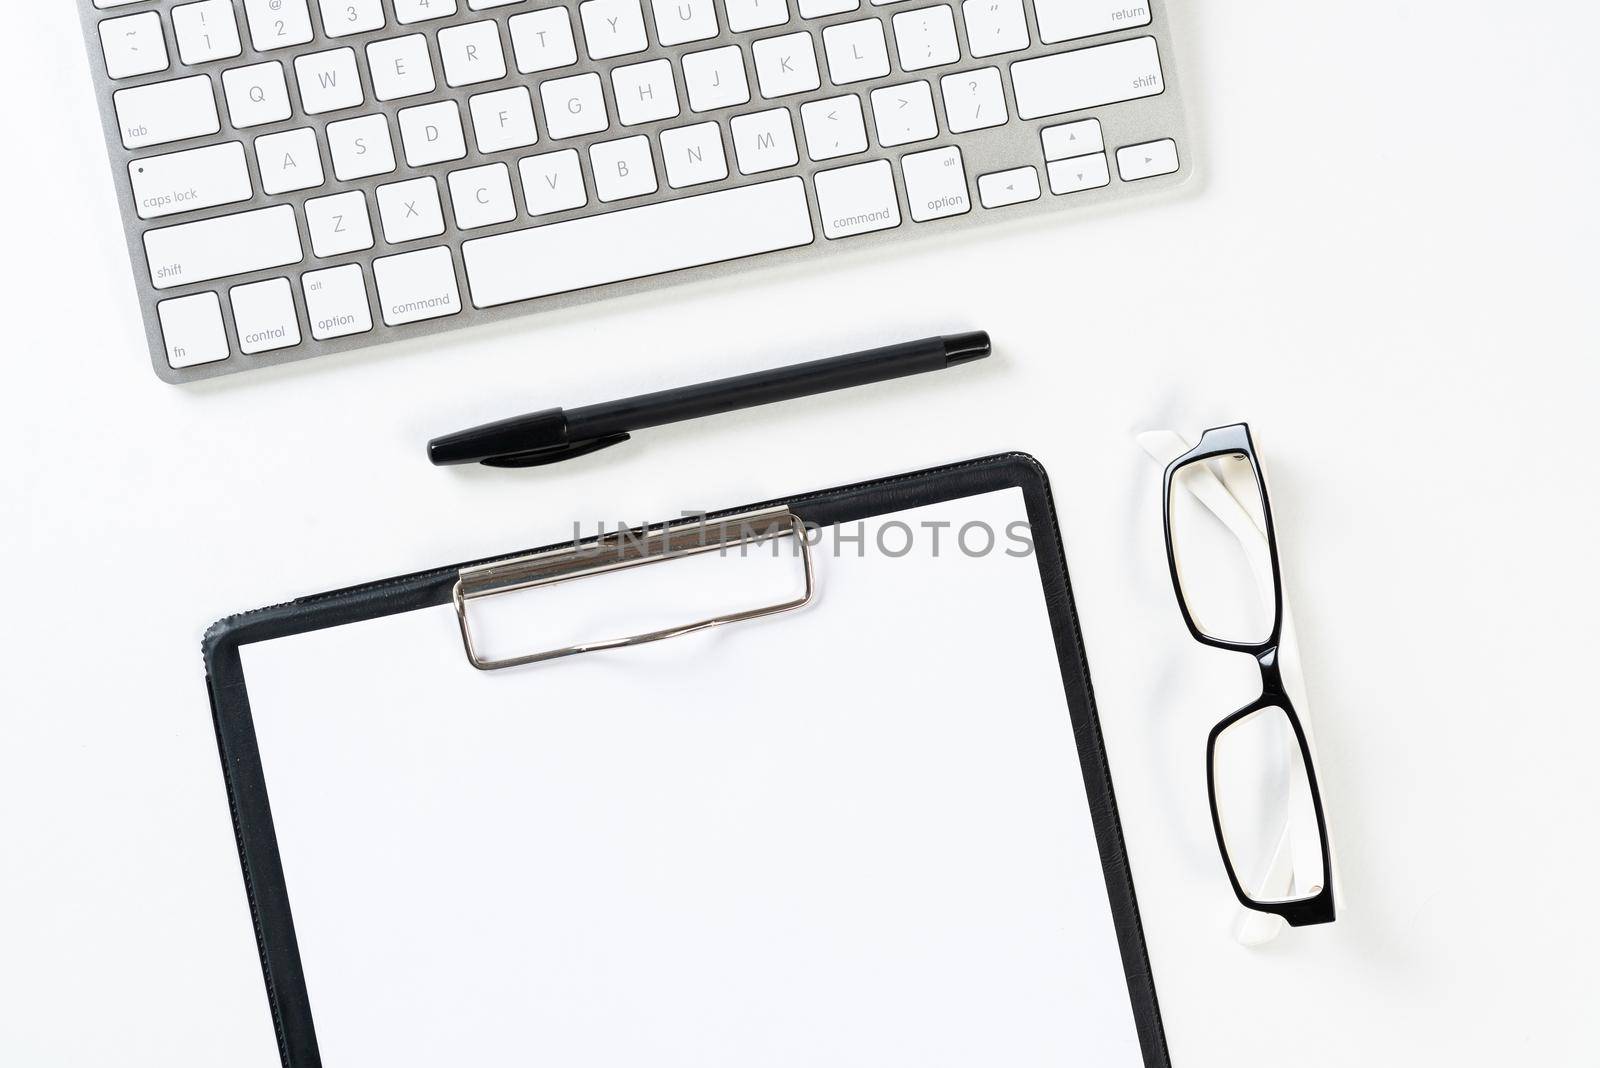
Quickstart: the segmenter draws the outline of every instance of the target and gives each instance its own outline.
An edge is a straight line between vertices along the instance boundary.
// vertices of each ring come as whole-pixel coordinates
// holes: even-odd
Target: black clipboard
[[[578,542],[411,574],[313,596],[225,618],[206,632],[203,652],[214,723],[244,879],[280,1055],[285,1068],[320,1068],[322,1061],[254,722],[240,650],[246,645],[456,603],[469,659],[475,656],[466,614],[474,589],[462,590],[470,578],[481,595],[530,586],[528,560],[539,567],[594,546]],[[1044,469],[1029,455],[1012,453],[771,501],[653,528],[659,541],[698,523],[701,542],[707,525],[734,518],[748,532],[749,517],[765,517],[764,522],[827,527],[1010,488],[1022,490],[1075,740],[1141,1054],[1149,1068],[1170,1065],[1156,994],[1052,497]],[[805,597],[746,616],[800,607],[810,596],[811,577],[808,557]],[[735,619],[706,620],[641,639],[652,640]],[[510,665],[588,650],[576,648],[522,657]],[[652,549],[640,533],[634,563],[648,563]],[[478,668],[509,666],[479,659]]]

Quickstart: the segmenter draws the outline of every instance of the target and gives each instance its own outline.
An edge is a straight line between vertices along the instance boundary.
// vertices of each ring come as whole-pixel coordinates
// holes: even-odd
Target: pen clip
[[[589,454],[626,441],[631,437],[627,432],[602,437],[491,457],[479,461],[484,466],[502,468],[528,468],[546,465]]]

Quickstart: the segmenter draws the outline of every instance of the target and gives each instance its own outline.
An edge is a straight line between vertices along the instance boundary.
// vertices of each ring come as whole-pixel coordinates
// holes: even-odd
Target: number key
[[[172,16],[180,57],[185,64],[194,65],[221,59],[237,57],[242,51],[234,10],[230,0],[202,0],[199,2],[173,8]]]
[[[386,23],[382,0],[318,0],[325,35],[331,38],[338,38],[384,28]]]
[[[244,0],[253,45],[257,51],[263,52],[303,44],[312,40],[313,33],[307,0]]]
[[[457,0],[394,0],[397,21],[403,24],[410,24],[450,16],[457,12]]]

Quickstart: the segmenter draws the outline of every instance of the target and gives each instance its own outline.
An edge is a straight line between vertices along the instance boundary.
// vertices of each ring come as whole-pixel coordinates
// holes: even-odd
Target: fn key
[[[175,370],[223,360],[230,354],[218,295],[213,292],[203,292],[194,295],[162,301],[157,308],[168,364]]]

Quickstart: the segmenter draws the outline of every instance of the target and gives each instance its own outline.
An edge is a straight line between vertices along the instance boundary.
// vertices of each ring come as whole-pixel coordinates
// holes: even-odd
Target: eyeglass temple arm
[[[1294,881],[1294,864],[1295,848],[1292,842],[1291,825],[1295,818],[1287,814],[1257,883],[1264,894],[1288,896]],[[1247,946],[1261,945],[1274,940],[1287,927],[1287,921],[1281,916],[1239,906],[1232,929],[1236,941]]]
[[[1241,494],[1247,498],[1255,493],[1254,474],[1247,469],[1224,468],[1224,476],[1219,479],[1211,466],[1200,465],[1194,475],[1183,480],[1186,489],[1222,522],[1247,550],[1245,554],[1259,587],[1270,597],[1273,583],[1266,533],[1240,501]],[[1321,852],[1315,826],[1306,826],[1306,819],[1294,819],[1292,806],[1288,811],[1258,885],[1267,896],[1286,896],[1294,884],[1293,856],[1313,856]],[[1279,642],[1279,671],[1298,713],[1312,757],[1316,761],[1316,748],[1293,619],[1286,590],[1280,593],[1283,622]],[[1281,918],[1241,907],[1235,930],[1236,937],[1244,944],[1258,944],[1275,938],[1284,925]],[[1193,447],[1172,430],[1156,430],[1136,435],[1141,448],[1164,467]],[[1330,831],[1330,868],[1337,899],[1341,884],[1332,855],[1332,836]],[[1299,776],[1304,772],[1294,764],[1290,775]]]

